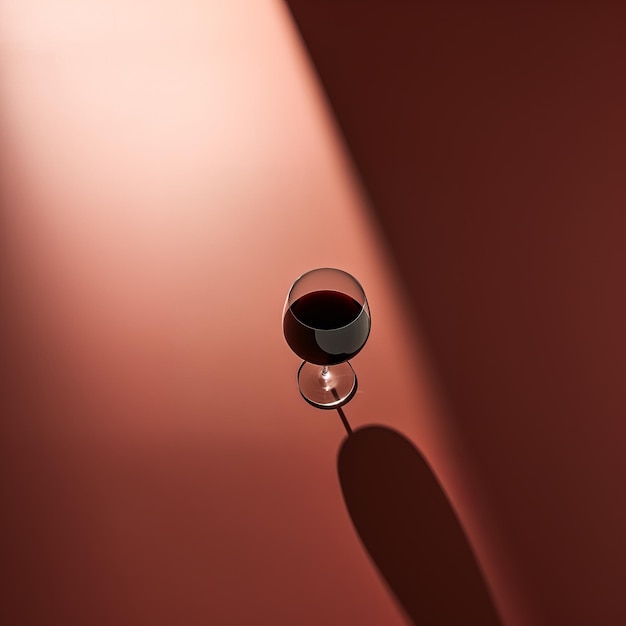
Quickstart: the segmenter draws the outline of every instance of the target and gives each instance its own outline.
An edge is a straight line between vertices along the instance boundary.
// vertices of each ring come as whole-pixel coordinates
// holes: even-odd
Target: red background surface
[[[367,191],[358,180],[287,10],[279,2],[160,2],[16,0],[2,3],[0,126],[2,215],[0,279],[3,399],[0,444],[2,514],[3,624],[400,624],[406,621],[362,549],[345,510],[336,473],[336,455],[343,433],[338,419],[305,406],[295,387],[296,360],[281,337],[280,314],[288,286],[299,273],[316,266],[337,266],[356,274],[368,293],[374,321],[370,341],[354,363],[362,386],[346,412],[354,426],[382,422],[412,438],[434,469],[467,531],[506,624],[614,624],[626,621],[623,597],[626,513],[622,493],[626,300],[623,287],[625,123],[623,13],[617,4],[525,7],[465,3],[404,5],[293,3],[293,7]]]

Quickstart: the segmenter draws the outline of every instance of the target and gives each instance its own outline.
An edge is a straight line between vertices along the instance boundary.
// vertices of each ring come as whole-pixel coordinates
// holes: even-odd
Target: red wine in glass
[[[348,273],[333,268],[322,268],[308,272],[295,281],[288,295],[283,317],[283,328],[285,339],[292,350],[304,360],[298,372],[298,382],[301,393],[308,402],[319,408],[336,408],[347,402],[355,394],[357,382],[354,372],[348,361],[362,349],[368,338],[371,324],[368,304],[361,285]]]
[[[284,334],[287,342],[293,351],[307,362],[319,365],[334,365],[345,361],[353,357],[361,350],[369,334],[369,316],[361,304],[349,295],[331,290],[320,290],[305,294],[296,300],[287,310],[284,317]]]

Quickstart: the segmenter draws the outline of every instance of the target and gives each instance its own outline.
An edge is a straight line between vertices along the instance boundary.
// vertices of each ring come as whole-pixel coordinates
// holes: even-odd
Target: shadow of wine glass
[[[417,625],[443,625],[502,626],[478,563],[456,515],[430,467],[416,448],[404,437],[391,429],[379,426],[370,426],[356,430],[344,440],[338,455],[338,472],[345,502],[355,528],[372,560],[413,623]]]

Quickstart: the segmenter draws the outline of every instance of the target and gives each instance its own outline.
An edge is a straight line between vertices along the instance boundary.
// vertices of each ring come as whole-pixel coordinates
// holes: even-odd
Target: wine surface
[[[349,295],[332,290],[321,290],[308,293],[296,300],[286,312],[283,323],[284,335],[291,349],[299,356],[309,362],[320,365],[332,365],[348,360],[361,350],[367,339],[370,327],[370,319],[366,309]]]

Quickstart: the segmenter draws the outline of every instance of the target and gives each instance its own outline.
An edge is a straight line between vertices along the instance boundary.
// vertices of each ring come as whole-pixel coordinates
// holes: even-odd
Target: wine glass
[[[324,409],[335,409],[347,403],[355,394],[357,387],[357,378],[348,360],[355,356],[363,347],[368,339],[371,323],[369,307],[362,286],[353,276],[342,270],[331,268],[318,268],[305,273],[294,282],[288,293],[283,313],[283,328],[285,339],[290,347],[303,361],[298,370],[298,384],[302,397],[313,406]]]

